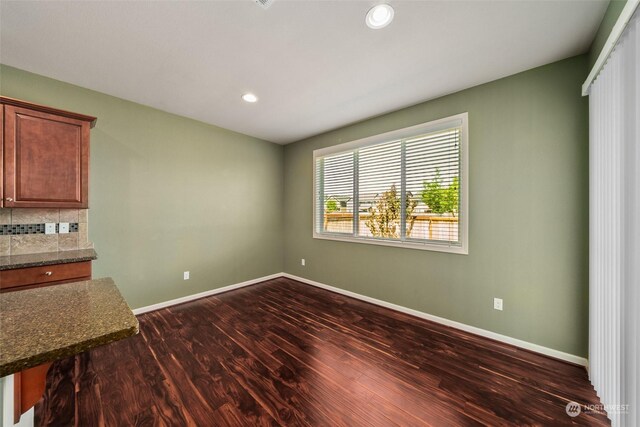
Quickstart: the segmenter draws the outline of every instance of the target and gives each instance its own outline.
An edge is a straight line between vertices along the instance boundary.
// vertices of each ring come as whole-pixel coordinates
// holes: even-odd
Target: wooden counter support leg
[[[46,363],[14,374],[14,423],[18,423],[22,414],[23,414],[33,407],[43,395],[45,389],[47,372],[52,363]]]

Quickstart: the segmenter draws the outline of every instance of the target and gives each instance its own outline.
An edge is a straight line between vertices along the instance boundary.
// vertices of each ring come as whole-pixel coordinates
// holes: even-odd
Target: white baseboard
[[[283,276],[283,273],[276,273],[274,274],[254,279],[243,282],[222,287],[203,292],[182,297],[159,303],[139,308],[132,310],[135,315],[137,315],[157,310],[171,306],[187,302],[205,297],[214,295],[251,285]]]
[[[137,315],[213,295],[218,294],[280,277],[286,277],[307,284],[342,294],[346,296],[428,320],[474,334],[492,339],[545,355],[587,367],[588,359],[549,348],[469,325],[433,315],[356,293],[315,281],[283,272],[270,275],[187,296],[132,310]]]
[[[370,303],[404,313],[468,332],[502,342],[545,355],[583,366],[588,366],[588,362],[585,358],[549,348],[514,338],[472,326],[405,307],[328,285],[301,277],[286,273],[282,273],[282,276],[307,284],[328,290]]]

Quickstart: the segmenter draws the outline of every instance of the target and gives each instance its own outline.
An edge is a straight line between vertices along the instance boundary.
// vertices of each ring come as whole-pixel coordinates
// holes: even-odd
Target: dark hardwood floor
[[[591,405],[599,402],[583,368],[287,279],[281,278],[139,316],[141,334],[54,364],[48,375],[48,389],[36,407],[36,426],[247,426],[262,425],[315,426],[583,425],[610,425],[602,413],[585,413],[571,419],[564,410],[569,400]]]

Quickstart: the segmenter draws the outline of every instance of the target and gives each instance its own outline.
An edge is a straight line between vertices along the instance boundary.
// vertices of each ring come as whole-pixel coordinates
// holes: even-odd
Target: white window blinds
[[[354,182],[355,152],[347,152],[325,157],[319,164],[316,172],[320,184],[318,196],[323,215],[319,217],[322,221],[318,225],[322,232],[342,233],[353,234],[353,223],[352,219],[354,202]],[[335,220],[339,218],[350,218],[350,220]],[[335,219],[329,225],[328,218]]]
[[[401,215],[400,197],[401,185],[401,141],[396,141],[389,143],[385,143],[359,149],[358,154],[358,204],[359,208],[358,229],[359,236],[394,239],[400,239]]]
[[[466,188],[465,153],[466,129],[466,114],[366,139],[336,146],[314,152],[315,180],[314,237],[408,246],[441,250],[454,249],[450,252],[466,253]]]
[[[412,214],[407,223],[407,238],[441,241],[459,244],[458,221],[459,207],[460,153],[460,128],[456,127],[406,140],[406,175],[405,179],[407,196]]]

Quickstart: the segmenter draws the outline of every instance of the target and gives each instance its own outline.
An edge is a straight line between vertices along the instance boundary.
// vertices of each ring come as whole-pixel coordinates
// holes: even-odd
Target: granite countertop
[[[97,259],[97,255],[94,249],[82,249],[80,250],[74,250],[54,252],[30,254],[7,256],[0,256],[0,270],[6,270],[30,267],[44,266],[58,264],[88,261]]]
[[[95,347],[135,335],[139,330],[138,321],[125,301],[111,278],[98,279],[5,293],[0,293],[0,377],[28,368],[83,352]]]

